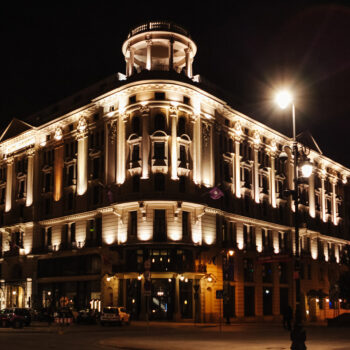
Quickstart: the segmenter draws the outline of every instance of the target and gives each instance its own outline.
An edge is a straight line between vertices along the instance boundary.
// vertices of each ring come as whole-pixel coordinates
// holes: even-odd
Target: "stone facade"
[[[293,265],[294,241],[293,204],[283,191],[293,186],[293,161],[291,153],[291,139],[237,111],[213,93],[192,72],[192,64],[197,48],[187,32],[178,26],[164,22],[150,22],[131,31],[122,49],[126,59],[126,74],[109,78],[24,121],[13,120],[0,138],[0,258],[1,273],[0,306],[36,307],[69,303],[76,308],[126,305],[135,318],[145,319],[147,313],[154,319],[212,321],[227,315],[241,319],[277,319],[286,305],[294,306]],[[349,187],[347,183],[350,170],[311,148],[308,156],[314,165],[314,173],[307,182],[300,184],[300,203],[303,308],[305,317],[321,319],[339,311],[331,292],[348,256],[349,239]],[[279,157],[285,150],[289,157],[284,164]],[[224,300],[215,298],[217,290],[224,292]]]

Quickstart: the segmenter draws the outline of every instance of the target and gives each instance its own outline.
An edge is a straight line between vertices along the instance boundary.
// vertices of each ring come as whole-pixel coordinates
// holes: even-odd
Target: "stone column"
[[[131,76],[133,74],[134,62],[134,53],[135,49],[132,47],[130,47],[129,49],[130,57],[129,55],[128,70],[128,76]]]
[[[78,129],[77,140],[78,145],[77,146],[77,152],[78,150],[77,159],[77,195],[84,195],[87,189],[88,173],[88,136],[86,131],[87,125],[85,118],[81,118],[79,121],[77,129]]]
[[[150,115],[150,110],[147,106],[143,106],[141,109],[142,119],[142,179],[148,179],[149,177],[149,138],[148,127]]]
[[[14,159],[15,158],[11,157],[7,159],[7,164],[6,183],[6,193],[5,208],[5,212],[9,212],[11,210],[12,206],[12,202],[13,190],[12,191],[13,185],[13,169]]]
[[[126,115],[119,114],[118,121],[118,127],[117,148],[117,184],[123,184],[125,180],[126,159],[125,154],[125,123],[127,119]]]
[[[241,198],[241,189],[240,170],[240,138],[236,138],[235,141],[235,190],[236,196],[237,198]]]
[[[192,115],[193,129],[193,180],[195,184],[199,185],[201,182],[201,128],[201,124],[200,115],[194,115],[193,117]]]
[[[192,70],[191,53],[191,48],[189,47],[185,49],[185,53],[186,71],[186,75],[190,78],[192,78]]]
[[[271,160],[270,169],[270,203],[274,209],[275,207],[276,209],[276,189],[275,170],[275,155],[276,154],[272,153],[270,155],[270,162]]]
[[[177,109],[173,107],[171,107],[169,113],[170,111],[171,125],[171,178],[172,180],[176,180],[178,179],[177,170],[178,165],[177,144],[177,118],[178,114],[177,113]]]
[[[54,137],[57,142],[57,143],[54,149],[54,183],[53,200],[56,202],[60,200],[62,196],[63,177],[64,155],[64,151],[62,139],[63,135],[62,129],[58,126],[55,131],[55,135]]]
[[[232,153],[232,183],[231,188],[232,194],[235,194],[235,184],[236,186],[235,179],[235,153]]]
[[[175,280],[175,306],[174,304],[175,318],[174,316],[175,321],[179,321],[181,318],[180,301],[180,296],[179,277],[176,277]]]
[[[238,249],[243,249],[244,245],[243,225],[243,223],[239,222],[238,222],[236,224],[236,241]]]
[[[321,217],[324,222],[326,222],[326,211],[325,194],[325,177],[322,173],[321,178],[321,193],[320,198],[321,202],[320,205],[321,213]]]
[[[331,199],[332,207],[332,220],[334,225],[337,225],[337,212],[336,195],[336,187],[337,179],[335,178],[331,178],[332,190],[332,201]]]
[[[253,180],[254,186],[254,199],[256,203],[259,203],[260,201],[260,196],[259,177],[259,172],[258,153],[258,146],[256,145],[254,145],[254,182]]]
[[[152,40],[149,39],[145,42],[147,43],[146,54],[146,68],[147,70],[151,70],[152,68],[152,59],[151,52]]]
[[[309,207],[309,215],[313,218],[315,218],[315,195],[314,178],[314,174],[310,174],[312,175],[309,178],[309,187],[308,191]]]
[[[28,308],[32,307],[32,278],[27,278],[26,281],[26,290],[25,303],[25,307]]]
[[[27,163],[27,187],[26,194],[27,192],[26,199],[26,205],[27,207],[32,205],[33,201],[33,190],[34,182],[33,184],[34,162],[34,156],[35,152],[33,148],[32,148],[27,151],[28,162]]]

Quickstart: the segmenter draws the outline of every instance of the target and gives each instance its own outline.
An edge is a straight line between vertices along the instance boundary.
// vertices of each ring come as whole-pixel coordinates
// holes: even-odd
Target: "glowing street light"
[[[293,97],[291,93],[287,90],[283,90],[281,91],[280,91],[276,94],[275,99],[276,104],[282,109],[284,109],[289,106],[292,102],[293,101]]]

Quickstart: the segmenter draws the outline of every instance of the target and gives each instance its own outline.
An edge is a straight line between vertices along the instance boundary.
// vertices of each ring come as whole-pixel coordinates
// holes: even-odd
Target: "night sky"
[[[236,102],[232,107],[286,134],[291,136],[291,121],[290,112],[276,109],[272,100],[274,91],[280,86],[289,86],[296,94],[297,131],[309,130],[325,155],[349,167],[350,159],[348,152],[350,145],[350,1],[261,1],[212,1],[209,7],[202,1],[165,1],[161,2],[143,1],[86,1],[82,3],[76,1],[66,4],[51,2],[41,6],[26,2],[26,6],[16,2],[1,9],[0,15],[2,60],[0,109],[2,129],[13,117],[24,118],[73,93],[117,72],[125,72],[125,62],[120,48],[130,28],[149,20],[162,19],[171,20],[180,24],[190,31],[198,49],[194,64],[194,74],[199,74],[227,91]]]

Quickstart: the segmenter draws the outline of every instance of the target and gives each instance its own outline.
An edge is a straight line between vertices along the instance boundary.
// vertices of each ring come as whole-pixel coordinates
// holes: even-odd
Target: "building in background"
[[[198,47],[183,27],[167,22],[151,22],[131,30],[122,48],[126,61],[126,73],[112,76],[22,121],[14,118],[0,138],[0,272],[0,308],[8,306],[34,307],[71,305],[77,308],[125,305],[132,313],[134,318],[145,319],[148,312],[151,319],[215,321],[221,314],[232,317],[266,319],[278,318],[285,307],[294,302],[293,270],[294,234],[292,201],[282,195],[284,190],[293,187],[293,161],[290,153],[291,139],[237,111],[221,98],[217,92],[193,73],[192,65]],[[312,143],[309,156],[314,166],[313,176],[300,186],[302,275],[303,310],[305,317],[322,319],[338,311],[339,301],[336,297],[335,284],[348,256],[349,237],[349,169],[322,155],[316,144]],[[289,155],[285,164],[278,156],[284,149]]]

